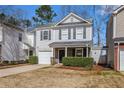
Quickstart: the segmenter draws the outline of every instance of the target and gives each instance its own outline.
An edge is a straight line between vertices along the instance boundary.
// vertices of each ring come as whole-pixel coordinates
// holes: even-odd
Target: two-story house
[[[26,60],[28,57],[28,53],[26,51],[31,49],[31,46],[29,46],[30,44],[28,41],[27,37],[25,36],[27,35],[24,30],[23,30],[20,28],[8,23],[0,23],[0,60],[3,61],[15,61]]]
[[[37,55],[39,60],[38,63],[41,64],[50,64],[51,62],[51,57],[54,57],[57,63],[61,63],[63,57],[76,57],[74,56],[83,57],[87,57],[91,56],[92,42],[92,22],[84,19],[77,15],[73,13],[70,13],[62,19],[62,20],[55,24],[49,24],[41,26],[35,29],[35,43],[36,55]]]
[[[122,7],[117,8],[112,14],[108,23],[107,30],[107,35],[106,33],[107,38],[107,42],[106,40],[108,49],[107,54],[107,60],[108,64],[110,64],[115,70],[120,71],[124,71],[124,6],[120,6]]]

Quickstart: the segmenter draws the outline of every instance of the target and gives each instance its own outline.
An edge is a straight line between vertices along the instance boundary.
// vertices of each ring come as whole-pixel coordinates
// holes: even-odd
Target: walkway
[[[6,76],[20,73],[29,71],[34,70],[41,68],[50,66],[51,65],[46,65],[42,64],[42,65],[37,64],[35,65],[29,65],[17,67],[12,68],[2,69],[0,71],[0,77],[2,77]]]

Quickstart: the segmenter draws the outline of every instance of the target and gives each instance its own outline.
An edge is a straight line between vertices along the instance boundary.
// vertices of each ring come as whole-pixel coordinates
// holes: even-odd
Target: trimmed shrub
[[[63,65],[66,66],[70,66],[81,67],[92,68],[93,64],[93,58],[89,57],[88,58],[86,57],[64,57],[62,60]]]
[[[11,62],[7,61],[3,61],[2,64],[9,64]]]
[[[16,61],[10,61],[9,65],[10,64],[11,65],[15,65],[19,63]]]
[[[30,56],[28,62],[31,64],[38,64],[38,57],[36,56]]]

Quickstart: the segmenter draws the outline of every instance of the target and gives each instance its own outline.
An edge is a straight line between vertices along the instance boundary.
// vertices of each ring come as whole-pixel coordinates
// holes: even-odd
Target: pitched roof
[[[64,42],[54,42],[48,45],[51,47],[71,47],[69,46],[73,47],[71,46],[75,47],[79,47],[80,46],[81,47],[89,45],[90,47],[92,45],[92,41],[77,41],[79,42],[75,41],[68,41]]]
[[[114,38],[115,41],[124,41],[124,37],[117,37],[119,38]]]
[[[114,10],[113,14],[117,14],[124,9],[124,5],[121,5],[121,6],[116,9],[117,10]]]
[[[76,14],[71,12],[72,13],[70,13],[64,17],[64,18],[57,22],[50,23],[42,25],[38,25],[40,26],[34,28],[32,31],[32,32],[35,31],[37,30],[35,29],[44,28],[42,29],[46,28],[45,29],[47,28],[56,27],[58,23],[59,24],[60,23],[67,18],[72,15],[83,21],[84,21],[89,24],[91,25],[92,23],[92,19],[88,19],[86,20],[81,17],[80,16]],[[77,23],[76,22],[76,24],[77,24]]]
[[[91,21],[86,20],[81,17],[78,15],[72,12],[70,13],[63,18],[63,19],[56,23],[56,25],[60,24],[62,22],[68,18],[68,17],[73,16],[79,19],[80,20],[81,20],[87,23],[91,24]]]
[[[3,23],[0,23],[2,25],[4,25],[18,30],[23,31],[25,31],[23,29],[12,24],[5,22],[1,22]]]

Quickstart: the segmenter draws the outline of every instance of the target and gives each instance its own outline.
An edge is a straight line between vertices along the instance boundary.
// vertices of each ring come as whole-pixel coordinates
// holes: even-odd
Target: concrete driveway
[[[0,77],[8,76],[11,75],[20,73],[29,71],[34,70],[41,68],[51,66],[49,65],[43,64],[41,65],[37,64],[35,65],[29,65],[17,67],[12,68],[2,69],[0,71]]]

